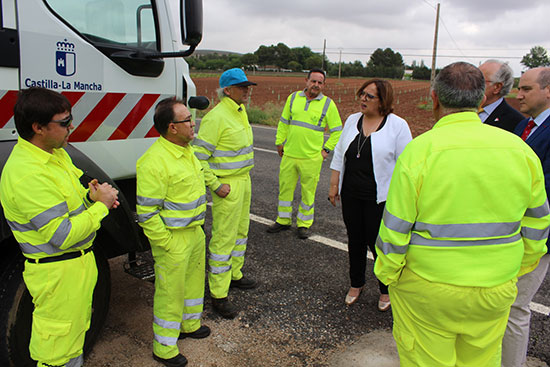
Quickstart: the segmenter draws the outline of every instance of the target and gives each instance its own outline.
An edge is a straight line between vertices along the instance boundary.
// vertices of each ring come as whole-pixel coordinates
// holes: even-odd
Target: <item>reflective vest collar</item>
[[[245,109],[244,105],[242,104],[239,105],[233,100],[229,97],[226,96],[221,99],[220,103],[222,103],[226,104],[229,108],[234,110],[239,113]]]
[[[324,97],[323,93],[321,91],[318,96],[310,100],[310,101],[315,100],[322,100]],[[305,97],[307,100],[307,96],[305,92],[306,89],[305,89],[299,93],[300,98],[301,97]]]
[[[176,158],[179,158],[186,154],[191,154],[191,149],[189,144],[187,147],[180,146],[169,141],[161,135],[158,139],[159,143],[160,144],[169,152]]]
[[[465,112],[459,112],[450,114],[443,117],[435,124],[433,128],[437,128],[458,123],[476,123],[480,124],[482,123],[477,113],[475,112],[467,111]]]
[[[44,164],[48,163],[53,157],[60,157],[63,155],[62,148],[58,149],[54,149],[53,154],[48,153],[35,145],[24,139],[19,136],[17,145],[28,152],[41,163]]]

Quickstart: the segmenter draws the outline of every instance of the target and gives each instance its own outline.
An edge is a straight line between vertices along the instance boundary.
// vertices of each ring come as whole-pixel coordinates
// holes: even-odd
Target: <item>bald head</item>
[[[528,70],[520,77],[519,90],[517,98],[520,102],[520,111],[534,118],[535,118],[541,113],[550,108],[550,68],[545,68],[541,67]]]

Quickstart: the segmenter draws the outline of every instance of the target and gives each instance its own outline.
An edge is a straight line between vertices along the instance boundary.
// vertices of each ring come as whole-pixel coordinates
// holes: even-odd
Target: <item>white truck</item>
[[[153,127],[152,118],[156,103],[167,96],[177,96],[193,108],[207,108],[208,99],[194,96],[195,87],[189,76],[189,68],[183,57],[191,55],[202,38],[202,0],[0,0],[0,169],[4,165],[17,139],[13,116],[13,107],[19,90],[34,86],[46,87],[64,94],[72,104],[75,128],[70,136],[67,149],[75,164],[84,171],[83,183],[95,177],[119,187],[121,206],[103,221],[93,246],[100,274],[94,294],[92,325],[86,336],[85,352],[90,350],[105,320],[109,306],[110,288],[109,258],[128,254],[127,271],[141,278],[153,277],[151,266],[135,255],[149,250],[149,245],[135,220],[135,163],[158,135]],[[33,307],[32,300],[22,280],[23,258],[0,209],[0,362],[0,366],[26,367],[36,365],[30,358],[28,349]]]

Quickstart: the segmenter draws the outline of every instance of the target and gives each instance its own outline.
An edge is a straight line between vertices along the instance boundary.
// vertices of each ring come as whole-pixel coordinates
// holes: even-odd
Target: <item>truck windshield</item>
[[[58,0],[45,0],[52,10],[61,18],[93,43],[98,43],[157,50],[157,41],[155,19],[150,0],[80,0],[76,1]]]

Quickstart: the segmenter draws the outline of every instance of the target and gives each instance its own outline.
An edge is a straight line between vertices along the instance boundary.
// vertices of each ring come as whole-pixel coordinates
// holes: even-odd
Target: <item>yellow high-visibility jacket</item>
[[[419,136],[410,143],[399,158],[393,174],[376,248],[378,256],[375,266],[375,274],[385,285],[398,282],[401,270],[406,267],[426,280],[460,286],[491,287],[501,284],[534,269],[545,252],[549,232],[550,218],[541,163],[531,148],[518,137],[504,130],[483,124],[475,112],[462,112],[445,116],[437,122],[433,129]]]
[[[224,97],[210,112],[205,115],[201,122],[197,136],[192,143],[194,147],[196,156],[200,161],[204,168],[206,184],[211,190],[216,191],[221,185],[218,177],[236,176],[248,173],[254,167],[253,138],[253,132],[248,120],[244,104],[239,105],[228,97]]]
[[[278,126],[275,145],[280,145],[284,143],[284,154],[290,157],[303,159],[315,157],[320,154],[323,148],[333,151],[340,137],[342,130],[342,122],[337,108],[335,104],[332,100],[321,93],[315,99],[308,101],[305,92],[293,92],[287,99]],[[330,133],[329,138],[323,146],[324,140],[324,132],[327,125]]]
[[[138,221],[152,245],[168,248],[172,235],[170,230],[199,226],[204,223],[206,208],[206,200],[203,169],[201,165],[194,155],[194,149],[190,145],[183,147],[170,142],[161,135],[137,162],[136,169],[137,191],[137,207]]]
[[[87,189],[78,181],[83,172],[73,165],[70,157],[64,149],[55,149],[52,155],[20,137],[4,167],[0,181],[0,198],[6,219],[23,253],[27,258],[38,259],[54,256],[89,248],[92,244],[101,221],[108,213],[107,207],[101,202],[91,203],[86,199]]]

